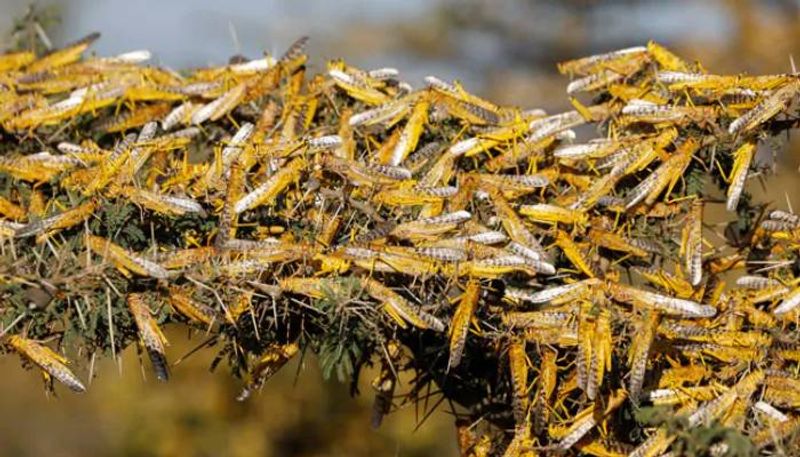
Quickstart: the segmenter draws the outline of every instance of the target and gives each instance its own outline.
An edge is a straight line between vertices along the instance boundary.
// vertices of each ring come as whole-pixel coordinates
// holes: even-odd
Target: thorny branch
[[[187,325],[205,332],[199,350],[214,350],[244,382],[242,401],[298,353],[315,351],[326,375],[355,381],[364,365],[380,364],[373,422],[409,401],[421,406],[421,418],[445,399],[454,411],[463,455],[530,455],[556,452],[591,455],[738,455],[773,452],[793,445],[800,422],[798,320],[800,305],[800,216],[754,201],[746,191],[749,178],[770,172],[753,158],[771,137],[795,127],[798,75],[717,76],[684,61],[656,43],[561,63],[573,110],[558,114],[498,105],[467,92],[460,84],[431,77],[415,90],[392,68],[364,71],[333,60],[323,75],[306,75],[303,38],[282,55],[181,73],[142,64],[150,55],[142,50],[111,57],[81,57],[98,35],[91,36],[43,55],[24,50],[0,56],[0,258],[0,316],[4,346],[77,392],[86,388],[60,352],[63,347],[77,348],[90,360],[136,343],[147,352],[159,379],[168,379],[170,354],[162,326]],[[706,224],[705,211],[722,203],[732,216],[723,233]],[[574,129],[591,123],[599,127],[600,137],[578,140]],[[414,373],[404,395],[398,385],[402,372]]]

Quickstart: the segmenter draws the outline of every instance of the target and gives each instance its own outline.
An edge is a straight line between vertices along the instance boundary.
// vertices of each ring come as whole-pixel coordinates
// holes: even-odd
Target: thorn
[[[235,26],[230,19],[228,22],[228,27],[234,47],[234,54],[241,54],[241,46]]]
[[[0,331],[0,338],[1,338],[19,322],[26,314],[24,311],[16,318],[5,328]]]
[[[92,355],[90,361],[88,384],[91,385],[93,380],[95,367],[96,357],[96,352],[92,352]]]
[[[108,286],[107,288],[106,286],[105,291],[107,306],[108,323],[109,331],[109,336],[111,343],[112,358],[117,361],[119,374],[122,375],[122,369],[121,360],[118,359],[116,354],[114,328],[113,320],[113,316],[111,310],[111,298]]]
[[[42,42],[45,47],[48,51],[52,50],[53,48],[52,42],[47,34],[39,22],[35,21],[33,25],[38,37]]]

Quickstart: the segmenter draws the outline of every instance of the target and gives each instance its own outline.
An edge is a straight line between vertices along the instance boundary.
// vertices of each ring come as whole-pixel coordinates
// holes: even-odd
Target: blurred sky
[[[399,66],[412,84],[419,84],[423,76],[431,74],[446,78],[458,78],[477,91],[485,90],[495,73],[522,68],[528,73],[550,73],[556,60],[568,55],[642,44],[651,38],[666,44],[692,42],[711,48],[735,41],[739,25],[731,5],[742,1],[591,1],[587,0],[558,2],[525,0],[492,1],[480,0],[376,0],[367,2],[354,0],[259,1],[225,0],[163,1],[155,0],[64,0],[38,2],[39,6],[56,5],[62,16],[62,25],[53,31],[53,41],[63,43],[97,30],[103,37],[93,48],[101,56],[144,47],[156,54],[155,62],[178,68],[224,63],[237,52],[254,58],[266,51],[277,55],[302,34],[312,36],[309,48],[313,62],[320,66],[326,59],[339,57],[363,67]],[[13,17],[23,15],[28,3],[16,0],[0,0],[0,30],[6,30]],[[771,15],[781,15],[796,1],[758,1]],[[694,57],[703,59],[702,50]],[[788,54],[784,60],[788,69]]]
[[[305,0],[197,0],[191,1],[144,0],[76,0],[37,3],[41,6],[55,5],[63,21],[49,32],[56,46],[98,30],[103,36],[91,49],[101,56],[145,48],[155,53],[155,63],[177,68],[223,64],[235,53],[256,59],[265,51],[280,55],[298,36],[309,35],[312,70],[321,70],[326,59],[339,57],[365,69],[394,65],[412,85],[420,85],[423,77],[430,74],[463,81],[468,89],[502,103],[555,110],[569,108],[564,92],[565,78],[555,74],[556,61],[638,44],[653,39],[674,48],[689,60],[700,60],[710,71],[764,73],[789,72],[790,55],[800,59],[800,2],[796,0],[619,1],[451,0]],[[0,455],[78,456],[83,455],[194,455],[198,456],[301,455],[456,455],[452,417],[440,411],[418,431],[413,431],[418,415],[411,407],[392,417],[378,432],[369,431],[370,378],[363,377],[362,394],[355,402],[347,398],[347,385],[321,382],[313,359],[307,360],[298,379],[296,363],[268,383],[263,394],[243,405],[233,401],[239,385],[220,368],[215,375],[207,372],[211,354],[198,355],[176,369],[169,385],[143,380],[135,349],[129,348],[124,358],[122,378],[111,360],[97,364],[98,375],[86,396],[78,396],[59,388],[61,399],[45,399],[37,373],[20,369],[18,357],[0,358]],[[779,156],[782,174],[772,182],[776,192],[766,194],[784,208],[785,195],[794,196],[795,211],[800,204],[797,145]],[[15,0],[0,0],[0,32],[10,29],[14,17],[22,17],[29,3]],[[185,333],[172,332],[170,354],[180,354],[200,340],[187,341]],[[90,369],[82,364],[75,369],[86,380]]]

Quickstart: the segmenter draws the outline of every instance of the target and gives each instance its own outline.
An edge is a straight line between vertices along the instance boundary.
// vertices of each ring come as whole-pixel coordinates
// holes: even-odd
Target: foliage
[[[759,144],[795,125],[793,103],[800,91],[797,75],[749,77],[708,74],[656,44],[561,63],[559,69],[573,78],[567,88],[574,110],[554,115],[498,105],[467,92],[460,84],[431,77],[416,91],[391,68],[367,72],[333,60],[324,75],[306,76],[303,38],[282,56],[178,73],[139,64],[149,56],[139,53],[80,59],[97,36],[93,35],[47,54],[25,41],[18,52],[0,56],[4,84],[0,104],[3,144],[0,162],[0,318],[5,350],[16,352],[46,375],[79,392],[86,387],[61,355],[64,347],[89,359],[137,344],[148,356],[158,379],[168,380],[170,354],[161,326],[176,323],[208,333],[201,350],[213,350],[243,382],[242,400],[299,353],[315,352],[323,375],[355,384],[363,367],[378,364],[374,421],[406,402],[428,405],[432,397],[452,404],[464,455],[526,455],[534,451],[600,455],[750,455],[788,448],[798,425],[797,343],[799,216],[754,201],[745,191],[747,178],[767,172],[753,160]],[[731,216],[720,243],[710,247],[705,211],[723,202]],[[586,124],[598,125],[604,137],[580,144],[572,130]],[[408,392],[397,393],[401,372],[410,374]]]

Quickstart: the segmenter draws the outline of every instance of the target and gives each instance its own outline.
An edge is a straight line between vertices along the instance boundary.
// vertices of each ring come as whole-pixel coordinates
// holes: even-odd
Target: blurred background
[[[555,72],[556,61],[645,43],[651,38],[671,48],[688,60],[699,60],[711,72],[779,73],[792,71],[791,58],[800,59],[800,0],[785,0],[559,1],[515,0],[377,0],[365,3],[354,0],[260,0],[198,0],[182,2],[148,0],[68,0],[36,3],[59,20],[46,29],[56,46],[98,30],[103,36],[91,50],[102,56],[146,47],[155,54],[154,63],[176,68],[224,64],[235,53],[256,59],[265,51],[277,56],[301,35],[310,35],[311,71],[323,70],[326,59],[343,57],[347,62],[364,68],[397,67],[412,85],[419,86],[426,74],[462,81],[469,90],[500,103],[553,110],[569,109],[564,92],[566,80]],[[118,365],[112,360],[98,361],[88,393],[79,396],[57,386],[58,398],[46,398],[38,373],[20,369],[18,357],[0,358],[0,454],[22,456],[374,456],[457,456],[452,416],[442,407],[414,431],[424,413],[407,407],[388,417],[379,431],[370,430],[371,372],[362,376],[361,395],[351,400],[348,386],[335,381],[323,382],[314,358],[293,362],[267,383],[262,393],[241,404],[234,400],[240,386],[221,366],[215,374],[208,371],[213,354],[195,354],[173,370],[173,378],[167,385],[145,378],[135,348],[128,348]],[[787,209],[787,197],[800,208],[800,142],[791,138],[775,157],[779,175],[768,188],[752,181],[748,188],[757,196],[772,199],[775,207]],[[0,0],[0,32],[8,31],[30,6],[24,1]],[[169,353],[175,360],[204,338],[172,330]],[[90,367],[81,365],[75,369],[86,380]],[[6,47],[8,35],[3,34],[0,48]]]

